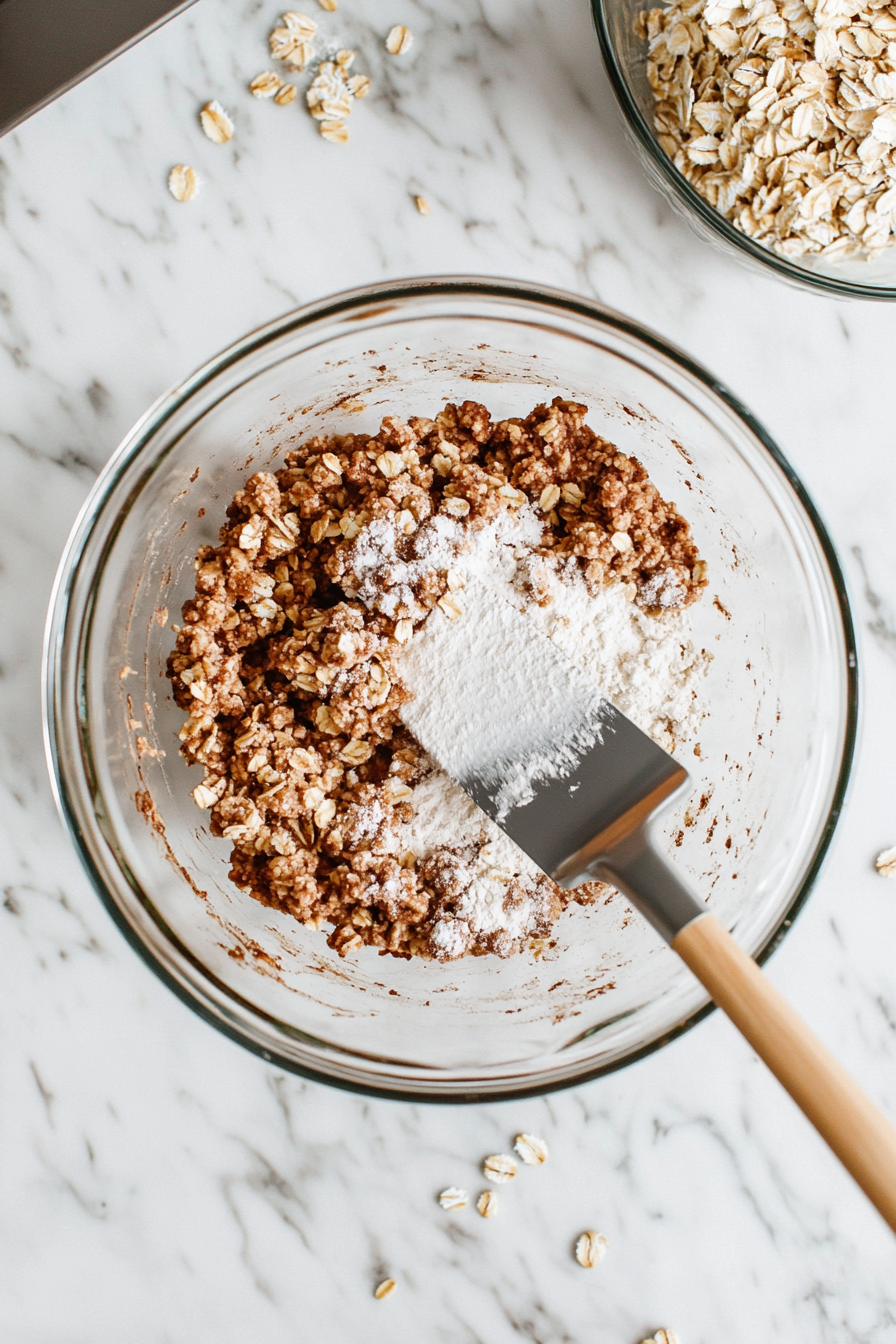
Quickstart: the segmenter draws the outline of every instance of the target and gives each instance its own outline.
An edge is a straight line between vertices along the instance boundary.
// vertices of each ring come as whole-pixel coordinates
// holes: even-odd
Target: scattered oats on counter
[[[478,1212],[484,1218],[491,1218],[495,1216],[498,1210],[498,1198],[496,1193],[487,1189],[481,1193],[477,1201],[476,1206]]]
[[[223,108],[218,100],[211,100],[200,110],[200,120],[202,128],[205,134],[213,143],[220,144],[226,143],[232,138],[234,131],[233,121]]]
[[[405,54],[410,48],[414,40],[411,31],[403,25],[395,25],[390,31],[386,39],[386,49],[392,56],[399,56]]]
[[[426,198],[421,195],[416,195],[414,198],[414,203],[419,214],[423,216],[428,216],[430,213],[430,207]]]
[[[497,1154],[485,1158],[482,1165],[483,1172],[487,1179],[497,1184],[509,1183],[517,1174],[517,1165],[513,1157],[505,1154]]]
[[[582,1267],[589,1268],[595,1267],[603,1258],[606,1253],[609,1243],[605,1236],[594,1231],[586,1231],[580,1235],[576,1242],[575,1249],[575,1258]]]
[[[306,15],[291,11],[283,14],[281,25],[272,30],[269,36],[269,44],[271,56],[300,71],[313,59],[314,53],[313,39],[317,29],[316,22]]]
[[[468,1203],[468,1196],[466,1191],[457,1187],[449,1187],[441,1192],[438,1197],[440,1206],[444,1209],[449,1210],[453,1210],[465,1208]]]
[[[200,184],[200,180],[194,169],[188,165],[181,164],[171,168],[168,179],[168,189],[175,200],[182,202],[191,200],[197,195]]]
[[[349,73],[356,57],[355,51],[343,48],[333,58],[320,61],[305,95],[308,111],[318,123],[321,137],[331,143],[344,144],[350,139],[346,122],[351,113],[355,101],[366,96],[370,89],[370,81],[367,75]],[[301,72],[313,62],[315,54],[314,40],[318,26],[309,16],[290,10],[282,15],[281,24],[272,31],[269,38],[271,54],[292,68]],[[259,99],[271,98],[277,104],[283,106],[291,103],[297,98],[297,88],[293,83],[282,80],[275,71],[264,71],[250,82],[249,89]],[[333,12],[338,5],[320,0],[322,9]]]
[[[875,860],[875,868],[882,876],[887,878],[896,879],[896,845],[880,853]]]
[[[344,68],[334,61],[326,61],[321,63],[306,93],[306,102],[311,116],[317,120],[332,120],[345,118],[351,114],[351,102],[352,98]]]
[[[696,190],[738,229],[784,256],[871,259],[893,244],[896,225],[896,5],[884,0],[763,0],[741,6],[736,0],[677,0],[669,8],[645,10],[639,15],[635,30],[648,44],[647,72],[655,100],[654,121],[661,147]]]
[[[659,1329],[649,1338],[641,1341],[641,1344],[679,1344],[677,1333],[669,1329]]]
[[[546,1162],[549,1155],[548,1146],[544,1140],[533,1135],[521,1133],[516,1136],[514,1144],[514,1149],[526,1165],[540,1165]]]
[[[376,1300],[381,1300],[387,1298],[394,1292],[397,1286],[396,1280],[390,1277],[382,1281],[375,1289],[373,1294]]]
[[[306,92],[306,102],[310,115],[319,122],[322,137],[335,143],[345,143],[350,136],[344,121],[351,115],[354,101],[365,96],[369,90],[370,82],[366,76],[360,75],[349,77],[349,71],[357,54],[351,49],[342,49],[336,55],[335,59],[321,62],[311,83]]]

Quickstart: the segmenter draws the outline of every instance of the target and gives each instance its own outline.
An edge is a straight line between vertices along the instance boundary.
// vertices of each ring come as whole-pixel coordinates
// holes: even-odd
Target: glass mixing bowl
[[[541,956],[477,957],[446,964],[381,957],[370,948],[340,960],[319,933],[251,900],[227,881],[228,843],[212,837],[188,793],[199,777],[177,754],[180,722],[163,670],[182,603],[193,591],[195,549],[215,540],[225,506],[250,473],[275,464],[286,446],[319,430],[375,432],[384,413],[433,415],[446,400],[484,400],[496,416],[523,414],[557,394],[588,403],[592,427],[641,459],[665,496],[680,501],[709,567],[710,589],[694,612],[694,640],[714,655],[702,691],[709,714],[700,729],[700,755],[688,754],[694,794],[664,828],[670,851],[752,955],[767,955],[787,928],[818,871],[841,805],[853,748],[857,700],[854,646],[842,577],[829,540],[806,494],[774,444],[744,409],[694,362],[623,317],[570,295],[490,280],[432,278],[351,292],[295,312],[239,341],[154,405],[115,453],[85,505],[62,559],[49,616],[45,669],[46,734],[59,804],[85,866],[110,913],[141,956],[188,1004],[223,1032],[283,1067],[340,1085],[394,1097],[455,1101],[529,1094],[569,1085],[631,1061],[688,1027],[706,1008],[706,994],[676,957],[622,901],[568,910],[555,927],[556,943]]]
[[[635,35],[636,16],[650,5],[641,0],[592,0],[592,9],[607,72],[648,177],[703,238],[752,266],[758,265],[791,282],[833,294],[878,299],[896,299],[896,245],[868,263],[858,260],[836,262],[819,256],[788,260],[747,236],[713,208],[681,174],[659,144],[654,127],[654,98],[648,81],[646,67],[647,43]]]

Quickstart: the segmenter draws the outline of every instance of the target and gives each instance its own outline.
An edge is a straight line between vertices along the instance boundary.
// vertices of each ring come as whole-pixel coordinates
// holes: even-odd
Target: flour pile
[[[401,842],[422,859],[447,848],[453,851],[452,876],[458,893],[454,915],[434,932],[450,957],[475,948],[484,936],[500,931],[517,941],[534,906],[526,886],[544,880],[531,859],[477,807],[452,777],[504,782],[498,793],[499,816],[531,798],[535,782],[559,777],[599,739],[604,699],[610,700],[667,751],[693,736],[703,715],[696,689],[708,666],[708,656],[693,646],[689,611],[663,608],[651,615],[634,601],[635,585],[611,584],[594,591],[574,564],[535,553],[541,522],[530,505],[513,516],[504,515],[474,535],[465,555],[456,544],[450,561],[461,580],[457,615],[434,610],[402,661],[402,678],[415,698],[403,708],[403,719],[420,742],[451,769],[451,776],[435,762],[412,796],[415,817],[403,830]],[[559,674],[537,638],[521,645],[518,612],[570,660]],[[514,651],[495,681],[492,651],[496,647]]]

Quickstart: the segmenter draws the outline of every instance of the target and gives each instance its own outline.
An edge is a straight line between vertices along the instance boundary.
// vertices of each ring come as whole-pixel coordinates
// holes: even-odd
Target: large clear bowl
[[[896,246],[891,247],[871,261],[836,261],[816,255],[789,260],[740,231],[709,204],[678,170],[658,142],[654,124],[654,99],[646,73],[647,42],[635,35],[635,22],[639,13],[652,6],[644,0],[590,0],[607,73],[648,177],[703,239],[751,266],[764,268],[793,283],[831,294],[887,300],[896,299]]]
[[[446,400],[483,399],[496,415],[517,415],[558,394],[587,402],[593,427],[642,460],[664,494],[683,507],[710,568],[711,591],[694,610],[694,639],[714,656],[701,691],[708,713],[699,733],[699,756],[687,747],[694,794],[665,827],[666,844],[749,952],[765,956],[782,936],[817,873],[841,805],[853,748],[856,707],[855,652],[842,577],[828,538],[802,487],[773,443],[743,408],[687,357],[616,313],[561,293],[488,280],[432,279],[355,291],[292,313],[231,347],[154,405],[117,450],[83,509],[61,563],[47,630],[45,707],[48,750],[61,808],[80,855],[110,913],[141,956],[175,992],[220,1030],[286,1068],[333,1083],[386,1095],[451,1101],[529,1094],[569,1085],[632,1061],[689,1026],[706,1008],[706,995],[679,961],[622,901],[567,911],[556,926],[556,944],[541,956],[469,958],[449,964],[381,957],[371,948],[341,960],[317,933],[253,901],[227,881],[227,842],[211,838],[188,793],[199,777],[177,754],[180,716],[163,670],[182,602],[192,593],[196,548],[215,539],[225,505],[250,472],[275,465],[287,446],[318,430],[374,432],[385,413],[433,415]]]

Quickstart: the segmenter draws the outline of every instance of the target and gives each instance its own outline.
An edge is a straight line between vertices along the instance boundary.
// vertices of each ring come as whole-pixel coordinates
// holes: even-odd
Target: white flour
[[[611,584],[593,594],[575,564],[535,555],[542,525],[533,507],[525,505],[515,517],[505,512],[493,524],[474,533],[444,518],[418,550],[420,569],[396,560],[394,530],[383,524],[361,567],[371,606],[398,589],[406,599],[412,581],[428,567],[452,567],[466,575],[466,588],[457,594],[462,604],[474,596],[482,579],[549,637],[583,673],[574,705],[538,669],[537,653],[506,668],[500,680],[481,676],[481,641],[505,639],[500,601],[484,621],[480,610],[465,632],[463,615],[450,626],[437,608],[409,646],[405,668],[416,699],[405,711],[408,726],[459,773],[455,750],[459,724],[464,724],[464,742],[480,746],[477,762],[468,756],[466,765],[511,758],[520,741],[532,742],[533,723],[520,725],[520,709],[535,678],[541,691],[540,714],[549,706],[550,734],[541,743],[535,771],[510,781],[510,803],[516,802],[534,772],[562,773],[565,759],[556,746],[583,727],[582,703],[590,704],[583,723],[594,739],[595,708],[603,695],[667,750],[693,737],[704,711],[695,692],[710,660],[690,640],[691,620],[688,608],[649,615],[634,602],[635,585]],[[510,907],[505,899],[510,882],[532,883],[540,874],[532,861],[479,809],[453,779],[436,764],[413,793],[414,819],[403,828],[401,843],[422,859],[443,847],[454,850],[463,866],[465,887],[454,918],[443,921],[433,934],[448,956],[461,955],[481,936],[503,928],[512,939],[526,937],[527,903]],[[457,644],[466,692],[440,674],[436,645],[446,635]],[[657,596],[665,595],[662,576],[656,579]],[[474,715],[475,731],[469,732],[469,715]]]
[[[410,545],[413,558],[405,559],[398,554],[397,543],[406,539],[399,533],[394,516],[375,519],[361,531],[351,551],[351,568],[356,580],[355,587],[346,589],[347,595],[359,598],[371,609],[395,619],[401,610],[412,612],[414,619],[421,620],[426,613],[414,595],[414,586],[427,574],[454,566],[459,551],[466,545],[466,531],[456,519],[440,514],[425,520],[417,530]]]
[[[706,711],[697,694],[697,687],[705,675],[711,658],[692,643],[692,608],[664,611],[659,615],[649,615],[634,600],[634,586],[614,583],[592,593],[573,563],[562,567],[534,555],[528,565],[528,574],[541,595],[550,599],[544,607],[530,601],[526,606],[526,615],[568,655],[621,711],[668,751],[675,751],[676,743],[692,739]]]
[[[404,722],[440,765],[465,786],[479,785],[495,800],[497,820],[502,821],[509,810],[531,800],[536,782],[564,777],[600,737],[605,702],[593,681],[506,599],[500,583],[497,591],[469,573],[461,596],[465,614],[451,621],[438,609],[432,613],[404,657],[401,676],[415,697],[404,709]]]

